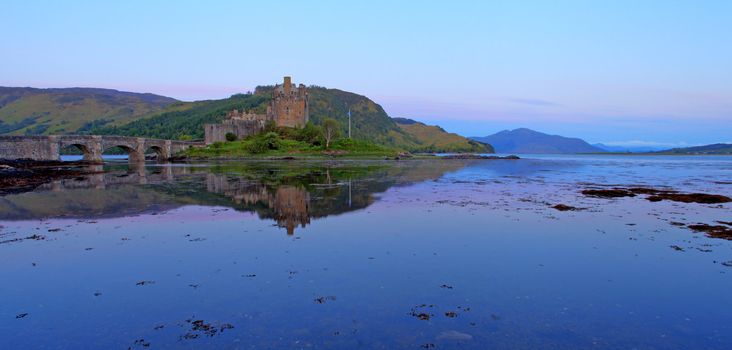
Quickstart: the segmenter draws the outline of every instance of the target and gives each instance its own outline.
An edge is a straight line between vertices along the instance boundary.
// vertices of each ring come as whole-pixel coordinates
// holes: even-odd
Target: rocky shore
[[[44,161],[22,160],[10,160],[0,159],[0,195],[30,191],[43,184],[54,180],[82,176],[101,172],[89,168],[87,163],[81,162]]]

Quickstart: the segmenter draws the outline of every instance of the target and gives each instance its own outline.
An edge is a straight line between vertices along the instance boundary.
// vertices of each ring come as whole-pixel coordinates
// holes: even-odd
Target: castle
[[[267,121],[274,121],[277,126],[294,127],[303,127],[307,122],[309,117],[308,104],[308,96],[306,88],[303,84],[297,86],[291,82],[291,77],[285,76],[283,84],[275,86],[272,92],[272,98],[265,114],[257,114],[235,110],[228,112],[225,120],[218,124],[205,124],[205,144],[211,144],[215,142],[226,141],[226,134],[234,134],[239,139],[262,132]]]

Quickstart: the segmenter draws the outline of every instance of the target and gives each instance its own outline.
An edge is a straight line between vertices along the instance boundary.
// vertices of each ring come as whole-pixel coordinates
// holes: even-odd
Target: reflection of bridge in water
[[[126,172],[104,172],[104,165],[91,165],[84,168],[92,173],[78,177],[56,180],[40,186],[39,190],[52,190],[56,191],[78,189],[86,189],[90,188],[99,189],[104,189],[109,186],[128,185],[142,185],[169,182],[175,181],[177,177],[185,176],[191,174],[191,168],[184,166],[161,166],[152,168],[146,167],[144,162],[139,162],[134,164],[130,164]],[[147,169],[154,169],[154,171],[147,171]]]
[[[199,143],[192,142],[144,138],[137,137],[86,135],[52,135],[50,136],[0,136],[0,159],[29,159],[41,161],[48,160],[60,160],[61,150],[70,147],[76,148],[82,152],[84,161],[102,163],[102,153],[109,148],[118,147],[128,154],[130,163],[138,162],[144,160],[146,150],[150,149],[156,154],[158,160],[167,160],[177,153]]]

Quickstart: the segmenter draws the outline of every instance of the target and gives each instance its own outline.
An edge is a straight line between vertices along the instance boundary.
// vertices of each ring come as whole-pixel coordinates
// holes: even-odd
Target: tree
[[[321,145],[323,142],[323,131],[321,127],[315,126],[312,122],[308,121],[306,125],[301,129],[298,130],[296,137],[297,140],[306,142],[312,145]]]
[[[236,141],[237,139],[237,135],[233,133],[229,132],[225,134],[225,139],[230,142]]]
[[[337,120],[330,118],[326,118],[323,123],[323,135],[325,142],[326,149],[330,147],[331,142],[340,136],[340,126]]]

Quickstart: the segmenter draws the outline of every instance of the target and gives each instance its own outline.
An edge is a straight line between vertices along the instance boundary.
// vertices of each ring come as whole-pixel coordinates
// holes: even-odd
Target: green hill
[[[74,133],[102,125],[114,125],[123,124],[145,115],[162,109],[178,101],[172,98],[151,94],[133,93],[107,89],[85,88],[45,89],[4,87],[0,87],[0,134],[61,134]]]
[[[106,134],[174,139],[202,139],[204,135],[203,124],[220,122],[228,111],[235,109],[264,113],[269,102],[273,86],[259,86],[254,94],[237,94],[225,99],[184,102],[156,95],[121,92],[115,90],[74,88],[66,89],[0,88],[0,134]],[[448,133],[438,127],[428,126],[421,123],[409,125],[401,124],[390,118],[381,106],[364,96],[340,90],[310,85],[308,89],[310,106],[310,120],[318,126],[327,118],[333,118],[339,121],[343,135],[347,135],[349,107],[351,112],[352,138],[411,151],[449,152],[492,152],[492,148],[455,134]]]
[[[393,118],[401,130],[407,134],[414,140],[415,144],[410,147],[412,151],[429,152],[465,152],[494,153],[494,149],[491,145],[468,139],[459,135],[453,133],[449,133],[440,127],[428,125],[411,119],[403,118]]]
[[[656,154],[681,155],[732,155],[732,144],[718,143],[709,145],[680,148],[676,148],[662,151],[654,152],[649,153]]]
[[[270,97],[250,94],[237,94],[225,99],[190,102],[178,102],[160,111],[152,113],[136,120],[120,126],[104,126],[90,129],[89,134],[102,134],[132,136],[139,136],[168,139],[203,139],[204,135],[203,123],[217,123],[224,119],[226,112],[233,109],[246,110],[254,110],[261,113],[265,109]]]
[[[450,134],[437,127],[413,128],[403,127],[388,116],[381,106],[364,96],[340,90],[314,86],[308,86],[310,121],[319,126],[326,118],[333,118],[339,121],[343,135],[347,135],[349,107],[351,111],[352,138],[412,151],[479,152],[492,152],[492,148],[455,134]],[[269,101],[273,86],[259,86],[254,94],[238,94],[225,99],[173,104],[167,108],[121,126],[105,126],[89,130],[95,134],[108,134],[178,139],[184,138],[203,139],[203,124],[220,122],[225,116],[226,112],[233,109],[252,110],[263,114]]]

